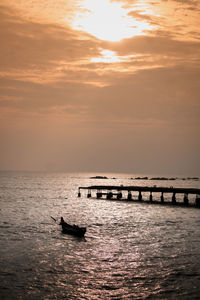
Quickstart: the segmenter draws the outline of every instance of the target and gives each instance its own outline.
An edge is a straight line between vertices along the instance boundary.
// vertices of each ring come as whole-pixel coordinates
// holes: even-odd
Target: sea
[[[200,188],[200,180],[196,178],[168,178],[161,180],[150,177],[146,179],[136,179],[138,174],[114,174],[25,172],[0,172],[0,300],[25,299],[29,300],[48,299],[107,299],[200,299],[200,209],[193,207],[185,207],[170,205],[152,205],[147,202],[97,199],[94,192],[91,198],[87,198],[87,190],[83,190],[78,198],[78,188],[94,185],[125,185],[191,187]],[[69,223],[87,227],[86,237],[81,238],[61,233],[59,222],[61,216]],[[191,196],[190,202],[195,201],[194,196]],[[103,174],[106,178],[98,178]]]

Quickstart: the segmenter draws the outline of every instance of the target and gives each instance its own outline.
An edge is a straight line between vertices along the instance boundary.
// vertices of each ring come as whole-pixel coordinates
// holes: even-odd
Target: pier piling
[[[91,198],[91,190],[89,188],[88,191],[87,198]]]
[[[173,192],[172,199],[172,203],[175,204],[176,204],[176,194],[177,193]]]
[[[111,192],[107,192],[107,199],[112,199],[113,195],[113,193]]]
[[[196,207],[200,208],[200,194],[197,194],[196,196],[196,200],[195,201]]]
[[[132,195],[131,191],[128,191],[128,195],[127,198],[128,200],[132,200]]]
[[[164,203],[164,193],[162,191],[161,196],[161,203]]]
[[[119,192],[117,195],[117,199],[121,199],[122,197],[122,192]]]
[[[102,193],[101,190],[98,190],[96,196],[97,194],[97,198],[101,198],[102,197]]]
[[[184,199],[184,204],[187,205],[189,204],[188,195],[187,193],[184,194],[184,198],[183,201]]]
[[[152,202],[153,202],[153,198],[152,193],[151,191],[150,194],[149,201]]]

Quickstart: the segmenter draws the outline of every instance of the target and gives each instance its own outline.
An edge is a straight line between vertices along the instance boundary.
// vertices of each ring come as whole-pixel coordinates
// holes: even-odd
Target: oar
[[[50,216],[56,223],[57,221],[54,217]]]

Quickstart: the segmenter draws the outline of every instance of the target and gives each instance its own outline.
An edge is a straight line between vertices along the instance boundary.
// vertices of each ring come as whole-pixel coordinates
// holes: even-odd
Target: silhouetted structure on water
[[[113,200],[111,199],[135,201],[165,204],[165,203],[169,204],[170,203],[175,205],[194,206],[200,208],[200,189],[194,188],[187,188],[165,187],[161,187],[153,186],[149,187],[145,186],[124,186],[122,185],[118,186],[96,185],[97,186],[79,187],[78,193],[78,197],[81,197],[81,190],[88,190],[87,196],[88,198],[92,197],[92,191],[94,191],[96,195],[96,198],[100,199],[104,199]],[[192,204],[189,200],[189,195],[196,195],[196,199]],[[153,198],[153,193],[160,193],[160,200]],[[164,194],[172,194],[171,201],[165,199]],[[149,193],[149,199],[144,201],[143,194],[145,193]],[[183,194],[182,200],[177,201],[177,195],[180,195]],[[137,198],[135,200],[135,192],[138,192]]]

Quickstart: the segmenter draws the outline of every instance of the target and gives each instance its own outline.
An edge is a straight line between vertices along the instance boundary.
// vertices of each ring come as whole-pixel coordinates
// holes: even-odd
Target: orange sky
[[[200,84],[200,2],[195,0],[68,0],[1,0],[0,13],[1,54],[0,59],[0,170],[40,170],[114,172],[124,172],[146,174],[200,175],[199,154],[199,128],[200,110],[199,106]]]

